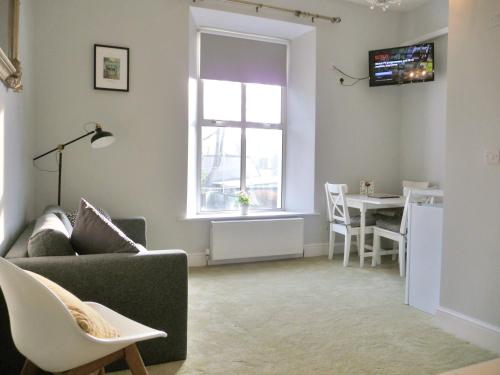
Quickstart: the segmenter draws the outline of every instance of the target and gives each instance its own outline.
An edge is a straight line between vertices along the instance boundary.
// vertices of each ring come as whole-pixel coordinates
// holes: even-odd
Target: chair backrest
[[[8,310],[13,341],[17,349],[39,367],[46,371],[53,372],[54,362],[69,360],[89,341],[61,300],[46,287],[19,267],[0,257],[0,286],[4,295]]]
[[[415,181],[403,180],[402,185],[403,189],[406,188],[425,189],[430,188],[431,184],[429,181]]]
[[[408,218],[409,204],[411,203],[412,195],[412,189],[409,187],[404,187],[403,192],[403,194],[405,198],[405,202],[402,217],[400,228],[400,234],[405,235],[406,235],[407,229],[407,222]]]
[[[344,184],[332,184],[327,182],[325,185],[325,190],[327,203],[327,207],[329,219],[330,222],[337,222],[342,223],[346,225],[350,225],[350,219],[349,212],[347,204],[346,195],[348,192],[348,186]]]

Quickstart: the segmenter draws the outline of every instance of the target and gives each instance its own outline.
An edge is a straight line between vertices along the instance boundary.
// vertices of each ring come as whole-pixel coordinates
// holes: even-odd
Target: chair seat
[[[361,216],[357,215],[358,216],[350,216],[351,226],[352,227],[360,227],[361,221]],[[365,222],[365,226],[374,226],[376,223],[376,217],[372,215],[368,214],[366,216]],[[344,223],[335,221],[336,224],[339,224],[344,225]]]
[[[351,226],[354,227],[360,227],[361,223],[361,216],[357,215],[358,216],[352,216],[350,217],[351,221]],[[376,218],[372,215],[367,214],[366,217],[365,222],[365,226],[372,226],[376,224]]]
[[[400,232],[401,224],[401,218],[397,217],[393,218],[390,217],[376,218],[376,226],[383,229],[398,233]]]

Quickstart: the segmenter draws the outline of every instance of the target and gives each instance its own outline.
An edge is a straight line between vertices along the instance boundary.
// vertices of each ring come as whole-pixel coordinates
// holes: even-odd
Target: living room
[[[262,2],[207,0],[0,0],[0,78],[1,161],[0,254],[10,264],[41,275],[83,300],[96,302],[168,336],[138,343],[131,367],[141,358],[150,374],[332,374],[439,374],[493,360],[500,355],[500,263],[496,185],[499,181],[498,112],[500,77],[493,63],[499,59],[500,3],[496,0],[267,0]],[[50,368],[39,359],[16,338],[10,301],[0,312],[3,354],[0,358],[0,374],[20,374],[25,359],[47,372],[64,373],[92,361]],[[46,215],[64,221],[65,242],[35,250],[37,230],[48,224],[38,220]],[[400,53],[419,57],[419,78],[402,75],[387,82],[387,61],[380,65],[381,55],[401,65]],[[418,211],[437,212],[436,226],[417,235]],[[85,372],[124,370],[129,359],[121,346],[125,360]],[[46,350],[50,362],[57,362],[56,349]],[[431,313],[423,312],[418,300],[431,304]],[[384,221],[397,225],[394,231],[381,227]],[[110,232],[121,241],[119,247],[108,238]],[[22,310],[37,311],[34,300]]]

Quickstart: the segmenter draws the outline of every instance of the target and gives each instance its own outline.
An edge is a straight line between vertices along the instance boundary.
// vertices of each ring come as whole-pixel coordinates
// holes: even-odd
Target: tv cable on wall
[[[346,73],[335,65],[332,65],[332,68],[336,71],[340,73],[343,77],[340,78],[339,81],[342,86],[346,86],[349,87],[353,86],[362,81],[370,78],[369,76],[363,77],[357,77],[350,75]],[[344,76],[345,77],[351,80],[351,82],[346,84]]]

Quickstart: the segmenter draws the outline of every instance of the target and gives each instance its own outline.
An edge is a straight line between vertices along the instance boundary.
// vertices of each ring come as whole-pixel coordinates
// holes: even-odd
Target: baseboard
[[[480,347],[491,351],[500,355],[500,327],[495,326],[444,307],[438,307],[434,320],[437,326],[438,326],[445,331],[454,335],[461,339],[468,341]]]
[[[223,265],[236,264],[249,263],[264,262],[280,260],[298,259],[302,258],[302,254],[290,254],[288,255],[273,256],[257,257],[245,258],[233,259],[221,260],[215,261],[208,259],[207,266],[217,265]]]
[[[207,266],[207,257],[205,252],[200,252],[198,253],[192,253],[188,254],[188,266],[191,267],[203,267]]]
[[[321,243],[317,244],[308,244],[304,245],[304,258],[314,257],[327,256],[328,254],[329,247],[328,243]],[[206,252],[200,252],[198,253],[192,253],[188,254],[188,263],[189,267],[202,267],[206,266],[210,264],[216,264],[235,263],[235,261],[223,262],[211,262],[207,261]],[[334,253],[337,254],[343,254],[343,243],[336,243]],[[253,261],[261,260],[270,260],[275,259],[275,257],[271,258],[265,258],[253,259]],[[293,258],[293,256],[286,256],[280,258]],[[252,261],[247,259],[246,260],[242,260],[239,262],[245,262]],[[351,251],[357,251],[354,247]]]
[[[315,257],[328,255],[328,244],[326,243],[322,243],[318,244],[310,244],[304,245],[304,257],[308,258],[309,257]]]

